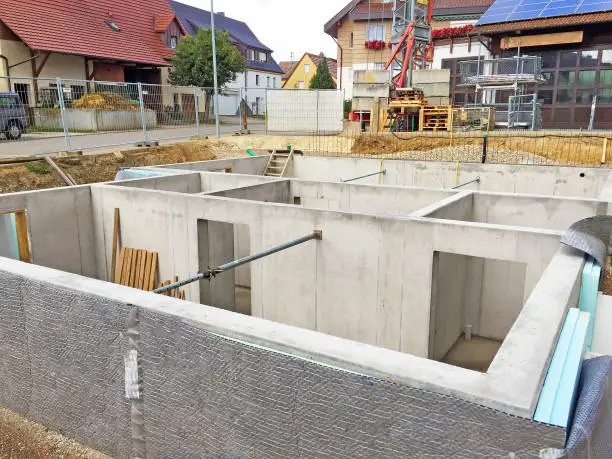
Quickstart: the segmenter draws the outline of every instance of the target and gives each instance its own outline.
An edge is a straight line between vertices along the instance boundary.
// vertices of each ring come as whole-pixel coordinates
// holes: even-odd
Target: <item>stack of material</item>
[[[160,294],[163,294],[161,295],[169,296],[185,300],[185,294],[184,290],[180,290],[176,288]],[[171,281],[167,280],[169,281],[160,282],[158,286],[158,288],[159,288],[178,282],[178,276],[174,276],[173,280]]]
[[[451,131],[452,127],[452,123],[453,105],[426,105],[421,107],[419,121],[419,130],[422,131],[428,130],[435,131]]]
[[[158,260],[158,252],[149,252],[145,250],[122,247],[120,252],[119,263],[115,275],[114,282],[118,284],[149,291],[154,289]]]

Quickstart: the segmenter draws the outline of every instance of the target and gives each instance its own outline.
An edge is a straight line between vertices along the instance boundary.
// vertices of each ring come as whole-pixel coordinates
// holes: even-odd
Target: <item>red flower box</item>
[[[465,36],[474,29],[474,25],[466,25],[461,27],[450,27],[439,29],[432,30],[432,39],[442,39],[457,38]]]
[[[383,49],[387,46],[387,43],[383,40],[371,40],[365,42],[365,46],[366,48],[378,50]]]

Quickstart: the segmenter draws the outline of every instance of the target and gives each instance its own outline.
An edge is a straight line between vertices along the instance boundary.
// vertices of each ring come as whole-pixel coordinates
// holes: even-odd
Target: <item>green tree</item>
[[[328,65],[327,60],[324,56],[322,60],[317,67],[317,71],[315,75],[310,82],[310,89],[335,89],[336,87],[331,74]]]
[[[214,83],[213,68],[212,37],[211,29],[200,29],[197,34],[184,37],[178,44],[172,62],[173,66],[169,73],[169,83],[173,85],[186,86],[196,86],[206,88],[206,100],[205,115],[208,119],[209,110]],[[216,30],[216,44],[218,84],[219,90],[235,79],[237,74],[245,70],[246,60],[229,40],[229,35],[224,31]]]

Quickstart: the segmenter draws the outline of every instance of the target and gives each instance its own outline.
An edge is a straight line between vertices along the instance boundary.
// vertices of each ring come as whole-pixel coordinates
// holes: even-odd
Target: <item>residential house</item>
[[[543,84],[527,88],[538,94],[538,99],[542,104],[542,127],[547,128],[589,128],[594,100],[596,96],[593,123],[594,128],[612,129],[612,4],[608,2],[590,2],[566,1],[561,9],[544,1],[529,8],[507,9],[507,0],[503,2],[497,0],[480,20],[474,32],[491,37],[491,48],[496,57],[513,57],[519,54],[541,57]],[[496,91],[497,103],[508,100],[508,91]]]
[[[295,66],[296,64],[297,66],[298,61],[292,61],[283,61],[279,62],[279,66],[280,66],[283,72],[283,75],[281,81],[281,86],[283,87],[287,79],[291,74],[292,73]]]
[[[63,92],[67,100],[75,100],[82,96],[87,89],[86,80],[157,83],[162,83],[161,69],[168,66],[172,55],[171,44],[177,41],[184,31],[166,0],[134,0],[127,2],[116,0],[106,0],[103,6],[96,0],[56,0],[52,2],[36,0],[2,0],[0,11],[0,91],[16,91],[25,104],[34,106],[44,97],[54,97],[59,100],[55,78],[65,78]],[[145,102],[151,105],[157,105],[155,95],[149,95]],[[135,98],[138,93],[135,87]]]
[[[318,54],[309,53],[305,53],[299,61],[292,68],[283,85],[283,89],[306,89],[310,87],[310,82],[316,74],[319,64],[323,61],[324,57],[323,53]],[[337,59],[327,58],[327,63],[334,82],[337,88]]]
[[[220,99],[220,115],[236,115],[240,107],[240,100],[246,100],[249,114],[260,115],[265,114],[265,93],[267,88],[280,88],[283,71],[273,58],[271,49],[263,44],[255,35],[246,23],[228,17],[223,13],[215,13],[215,27],[228,33],[230,40],[247,60],[246,70],[239,74],[234,81],[226,85]],[[189,34],[197,34],[200,29],[211,29],[211,12],[170,0],[170,5]]]
[[[353,73],[355,70],[382,69],[390,58],[393,50],[391,42],[392,24],[394,2],[387,0],[353,0],[324,25],[324,31],[338,42],[338,79],[341,88],[345,90],[345,97],[352,98]],[[433,0],[432,30],[445,30],[456,35],[459,28],[473,25],[494,0]],[[488,55],[488,50],[475,39],[468,39],[467,32],[470,28],[465,28],[459,37],[455,37],[451,40],[444,37],[444,33],[437,35],[441,38],[433,40],[434,48],[432,59],[429,64],[430,69],[452,68],[451,73],[456,68],[455,59],[465,59],[479,54]],[[372,46],[371,42],[385,42],[385,47]],[[451,91],[455,91],[454,84]]]

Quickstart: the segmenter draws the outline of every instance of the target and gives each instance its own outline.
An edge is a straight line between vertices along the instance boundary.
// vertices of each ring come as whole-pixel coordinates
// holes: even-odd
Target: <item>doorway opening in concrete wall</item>
[[[31,263],[30,246],[27,224],[26,212],[22,210],[12,212],[0,213],[0,257],[4,257]]]
[[[429,342],[429,358],[476,371],[486,372],[505,338],[518,316],[524,305],[526,265],[518,262],[489,259],[436,251],[433,255]]]
[[[250,229],[248,225],[206,220],[198,220],[198,247],[199,269],[201,271],[250,255]],[[247,264],[220,274],[211,280],[203,280],[199,281],[200,299],[199,303],[249,315],[251,314],[251,266]]]

